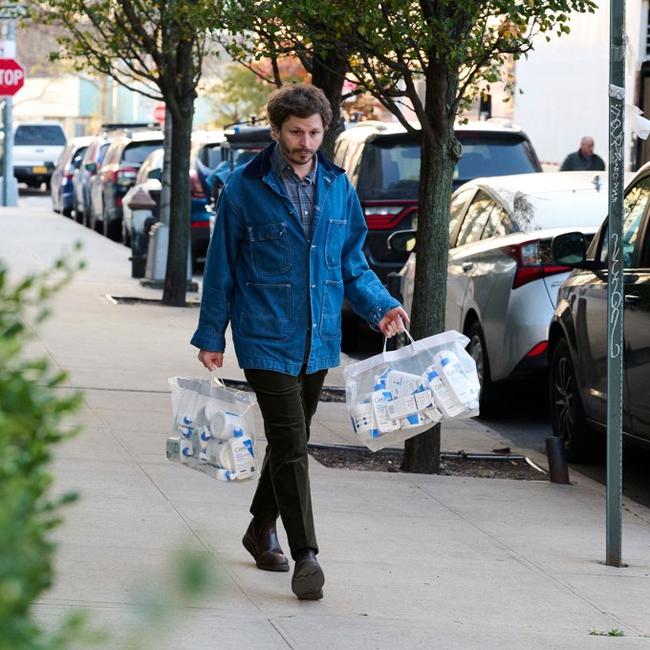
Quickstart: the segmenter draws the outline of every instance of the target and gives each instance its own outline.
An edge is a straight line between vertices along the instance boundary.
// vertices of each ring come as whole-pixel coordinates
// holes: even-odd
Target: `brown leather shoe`
[[[266,522],[256,527],[252,519],[242,541],[243,545],[253,557],[258,568],[262,570],[284,572],[289,571],[289,563],[281,548],[277,537],[275,521]]]
[[[291,584],[293,593],[301,600],[318,600],[323,598],[323,593],[322,588],[324,584],[325,580],[324,574],[317,560],[314,550],[309,548],[300,551],[295,554],[295,566]]]

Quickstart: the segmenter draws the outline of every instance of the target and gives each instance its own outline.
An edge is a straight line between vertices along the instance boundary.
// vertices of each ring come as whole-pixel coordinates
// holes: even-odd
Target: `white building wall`
[[[595,139],[595,150],[607,163],[608,153],[609,16],[609,2],[602,0],[595,14],[575,14],[570,22],[571,34],[560,37],[553,35],[549,43],[543,35],[536,39],[534,52],[516,63],[516,86],[524,92],[515,96],[514,121],[526,131],[543,163],[560,164],[568,153],[577,150],[581,136],[590,135]],[[626,59],[626,87],[627,103],[635,102],[641,44],[645,43],[646,5],[642,0],[626,0],[626,28],[629,40]],[[626,168],[630,166],[632,143],[628,122],[626,126]]]

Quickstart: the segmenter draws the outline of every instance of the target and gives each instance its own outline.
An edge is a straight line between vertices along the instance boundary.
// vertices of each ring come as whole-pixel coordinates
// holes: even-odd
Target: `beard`
[[[315,152],[314,150],[301,148],[296,148],[290,149],[281,142],[280,149],[281,147],[281,152],[286,159],[297,164],[305,164],[314,158]]]

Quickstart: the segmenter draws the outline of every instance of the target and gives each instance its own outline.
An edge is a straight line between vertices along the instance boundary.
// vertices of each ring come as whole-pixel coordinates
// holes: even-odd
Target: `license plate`
[[[47,167],[45,166],[36,166],[32,168],[32,173],[37,174],[47,173],[48,171]]]

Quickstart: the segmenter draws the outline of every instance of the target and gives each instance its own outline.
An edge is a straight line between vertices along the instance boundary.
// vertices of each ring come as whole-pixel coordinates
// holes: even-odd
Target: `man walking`
[[[584,136],[581,140],[579,150],[568,155],[560,167],[560,171],[605,171],[605,164],[603,159],[594,153],[594,141],[592,137],[588,136]]]
[[[260,569],[272,571],[289,571],[289,563],[277,541],[276,520],[279,515],[286,530],[294,565],[291,589],[299,599],[321,599],[324,575],[316,557],[318,551],[309,486],[307,446],[311,420],[316,410],[327,369],[339,365],[342,301],[345,296],[357,312],[389,338],[402,329],[406,313],[369,268],[362,250],[367,228],[358,199],[344,172],[317,153],[332,115],[328,100],[319,88],[299,83],[279,89],[270,98],[267,109],[275,142],[246,166],[231,173],[220,196],[215,227],[206,264],[199,324],[191,342],[200,349],[199,359],[209,371],[222,366],[226,328],[230,320],[237,360],[257,398],[263,418],[268,445],[250,512],[254,516],[242,541]]]

